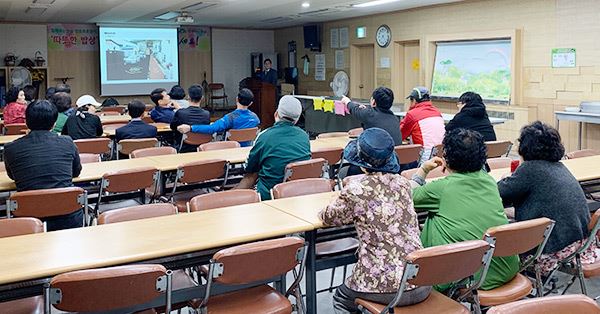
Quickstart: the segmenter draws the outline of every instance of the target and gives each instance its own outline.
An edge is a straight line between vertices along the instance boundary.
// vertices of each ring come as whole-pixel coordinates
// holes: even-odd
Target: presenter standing
[[[259,76],[263,82],[266,82],[271,84],[275,86],[277,86],[277,77],[278,79],[277,71],[271,68],[272,64],[272,63],[271,59],[267,58],[264,62],[264,67],[263,71]]]

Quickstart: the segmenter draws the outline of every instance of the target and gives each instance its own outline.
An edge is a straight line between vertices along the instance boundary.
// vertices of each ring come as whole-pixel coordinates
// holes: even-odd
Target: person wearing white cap
[[[97,108],[101,106],[92,95],[83,95],[77,99],[76,103],[77,107],[77,111],[72,115],[68,117],[62,129],[62,135],[69,135],[74,140],[92,138],[100,136],[103,134],[102,124],[100,118],[94,114]]]
[[[246,162],[246,174],[244,178],[237,187],[246,189],[254,187],[255,183],[262,200],[270,200],[270,189],[277,184],[283,182],[284,176],[285,168],[288,163],[311,159],[310,144],[308,134],[303,130],[295,125],[302,113],[302,106],[299,100],[294,97],[289,95],[284,95],[280,100],[277,110],[274,115],[276,121],[274,125],[259,134]]]

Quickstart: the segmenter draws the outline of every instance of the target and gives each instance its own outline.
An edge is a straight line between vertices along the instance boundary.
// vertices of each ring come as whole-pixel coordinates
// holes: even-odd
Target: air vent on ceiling
[[[280,17],[272,18],[261,20],[261,22],[265,23],[274,24],[279,23],[288,22],[293,20],[294,19],[288,16],[287,16],[285,17]]]
[[[326,14],[330,13],[333,10],[326,8],[324,9],[316,10],[304,12],[301,12],[296,15],[300,16],[314,16]]]
[[[182,8],[182,10],[187,11],[193,11],[193,12],[201,10],[217,5],[217,3],[213,2],[198,2],[198,3],[187,6]]]
[[[57,0],[33,0],[32,2],[39,5],[44,5],[48,6],[54,4],[54,2]]]

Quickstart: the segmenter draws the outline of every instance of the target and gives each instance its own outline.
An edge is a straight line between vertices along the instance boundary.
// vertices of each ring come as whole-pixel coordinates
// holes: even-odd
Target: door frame
[[[406,83],[405,80],[405,53],[406,45],[412,45],[416,44],[419,48],[420,69],[419,70],[419,80],[418,84],[422,85],[422,81],[423,61],[421,58],[421,54],[423,50],[420,44],[422,42],[418,39],[414,39],[412,40],[405,40],[397,41],[393,42],[392,70],[391,77],[391,88],[395,95],[403,95],[408,92],[405,88]],[[397,102],[405,102],[400,100],[404,98],[397,97]]]
[[[373,76],[372,78],[373,86],[377,86],[376,77],[376,53],[374,44],[359,44],[355,45],[351,45],[350,50],[350,58],[351,62],[350,67],[350,96],[354,98],[359,98],[360,94],[360,90],[358,86],[357,81],[355,78],[359,76],[361,70],[360,59],[360,49],[363,47],[371,47],[373,50]]]

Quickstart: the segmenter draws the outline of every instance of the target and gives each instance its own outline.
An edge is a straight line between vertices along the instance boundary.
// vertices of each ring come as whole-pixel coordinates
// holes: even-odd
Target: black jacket
[[[459,128],[462,128],[477,131],[484,137],[484,141],[496,141],[496,135],[493,127],[488,117],[484,103],[480,103],[476,104],[465,105],[460,112],[456,114],[454,118],[446,125],[446,132]]]
[[[118,143],[120,140],[127,139],[155,138],[157,135],[157,128],[144,122],[140,120],[132,120],[126,125],[116,129],[115,134],[115,139]]]
[[[362,126],[365,130],[371,128],[375,127],[383,129],[389,133],[393,139],[396,146],[401,145],[402,143],[402,138],[400,130],[400,121],[391,110],[377,107],[374,108],[368,105],[361,109],[361,105],[353,102],[349,102],[348,107],[349,111],[355,118],[361,122]]]
[[[84,118],[81,117],[74,113],[70,116],[68,118],[63,127],[62,131],[62,135],[68,135],[74,140],[93,138],[103,135],[103,129],[101,121],[99,117],[91,113],[83,112]]]
[[[178,148],[181,142],[182,134],[177,131],[177,127],[182,124],[195,125],[203,125],[210,124],[210,112],[199,107],[190,106],[190,107],[177,110],[169,127],[174,131],[175,137],[175,142]],[[197,147],[192,145],[184,144],[180,152],[192,152],[196,151]]]

